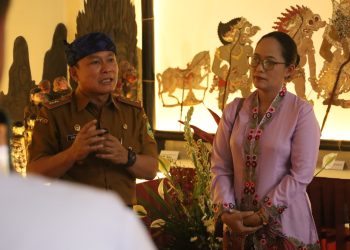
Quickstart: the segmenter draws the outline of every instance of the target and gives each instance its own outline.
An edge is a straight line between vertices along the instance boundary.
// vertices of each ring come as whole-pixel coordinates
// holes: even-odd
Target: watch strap
[[[136,154],[132,149],[130,146],[127,150],[128,150],[128,158],[127,163],[123,165],[126,168],[128,168],[132,166],[136,161]]]

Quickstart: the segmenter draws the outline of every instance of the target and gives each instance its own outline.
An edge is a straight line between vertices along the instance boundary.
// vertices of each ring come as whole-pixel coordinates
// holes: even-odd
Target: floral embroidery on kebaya
[[[267,242],[265,238],[264,238],[260,239],[261,246],[262,245],[266,245]]]
[[[255,234],[256,239],[254,240],[255,244],[259,244],[257,245],[259,246],[254,249],[268,250],[287,249],[300,250],[298,249],[305,250],[318,250],[320,249],[320,245],[318,241],[312,244],[305,244],[291,237],[287,237],[281,233],[267,226],[266,231],[271,229],[272,234],[270,233],[268,234],[263,232],[263,230],[258,230]]]
[[[279,96],[282,97],[284,97],[285,96],[287,91],[286,86],[282,86],[282,88],[280,92],[279,91]]]
[[[258,162],[259,142],[263,135],[264,129],[273,118],[274,114],[277,112],[281,102],[286,94],[286,89],[284,85],[273,101],[260,122],[258,117],[259,109],[258,95],[256,91],[251,106],[251,111],[249,128],[245,137],[244,148],[245,157],[244,180],[244,184],[242,192],[242,199],[237,204],[238,209],[242,211],[257,211],[262,208],[269,216],[269,222],[245,240],[255,245],[259,249],[297,249],[297,247],[306,247],[306,249],[318,249],[319,245],[317,243],[308,245],[292,240],[283,234],[281,230],[281,225],[279,221],[279,216],[283,213],[287,206],[275,206],[269,196],[259,198],[256,192],[256,185],[257,181],[256,170],[258,166]]]
[[[275,206],[269,196],[259,197],[256,191],[256,185],[257,181],[256,170],[258,166],[259,146],[259,142],[264,133],[264,129],[273,118],[274,114],[277,112],[281,102],[286,94],[286,89],[284,85],[267,110],[260,122],[259,119],[259,105],[257,92],[256,91],[251,104],[250,122],[244,142],[245,166],[243,172],[244,183],[242,191],[242,197],[240,201],[236,201],[236,205],[229,203],[218,204],[213,207],[215,213],[221,215],[223,211],[235,211],[236,208],[241,211],[257,211],[262,208],[269,216],[267,225],[264,225],[254,233],[249,235],[245,240],[248,245],[254,245],[255,249],[267,250],[274,249],[308,249],[306,250],[320,249],[319,241],[308,245],[293,238],[287,236],[282,233],[281,226],[279,219],[281,214],[285,211],[286,206]]]
[[[250,126],[246,138],[244,150],[245,154],[245,165],[244,178],[246,185],[244,186],[242,199],[239,206],[243,210],[251,210],[256,211],[260,208],[261,204],[254,199],[256,178],[255,171],[258,165],[258,147],[260,139],[263,135],[263,131],[265,127],[273,117],[273,113],[274,114],[278,108],[280,103],[286,92],[286,88],[283,86],[278,94],[273,101],[260,122],[258,120],[259,104],[257,91],[253,99],[251,111]],[[246,186],[248,182],[250,186]]]
[[[220,216],[222,213],[226,211],[231,213],[232,212],[234,211],[235,207],[236,206],[232,203],[220,203],[218,204],[213,204],[212,207],[213,211],[216,215],[216,217]]]
[[[256,131],[256,135],[260,135],[259,136],[262,134],[262,130],[261,129],[257,129]]]

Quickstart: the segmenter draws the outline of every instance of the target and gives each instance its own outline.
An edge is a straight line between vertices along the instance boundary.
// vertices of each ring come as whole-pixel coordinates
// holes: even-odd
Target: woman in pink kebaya
[[[305,187],[312,181],[317,159],[320,137],[319,126],[314,114],[313,107],[306,101],[287,91],[285,84],[292,78],[295,67],[299,64],[299,56],[293,39],[283,32],[272,32],[263,36],[258,42],[253,55],[250,59],[251,72],[256,91],[244,100],[236,118],[235,116],[240,99],[236,99],[226,106],[215,137],[212,155],[212,196],[214,204],[214,210],[227,228],[225,234],[229,236],[229,243],[226,247],[233,249],[296,249],[319,249],[318,237]]]

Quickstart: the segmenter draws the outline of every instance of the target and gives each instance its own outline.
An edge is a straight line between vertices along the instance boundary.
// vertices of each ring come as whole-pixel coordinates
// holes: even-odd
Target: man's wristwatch
[[[130,146],[128,149],[128,159],[126,163],[127,164],[122,165],[126,168],[128,168],[133,165],[136,161],[136,154],[132,149]]]

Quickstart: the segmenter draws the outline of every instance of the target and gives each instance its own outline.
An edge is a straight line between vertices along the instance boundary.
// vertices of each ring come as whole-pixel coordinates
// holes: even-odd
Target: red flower
[[[287,91],[282,89],[279,93],[279,96],[284,97],[286,93],[286,92]]]
[[[281,207],[279,208],[278,209],[278,213],[281,214],[282,214],[284,210],[285,209]]]
[[[257,162],[256,161],[252,161],[251,165],[254,169],[257,165]]]
[[[266,239],[260,239],[260,243],[263,245],[266,245],[267,242]]]

